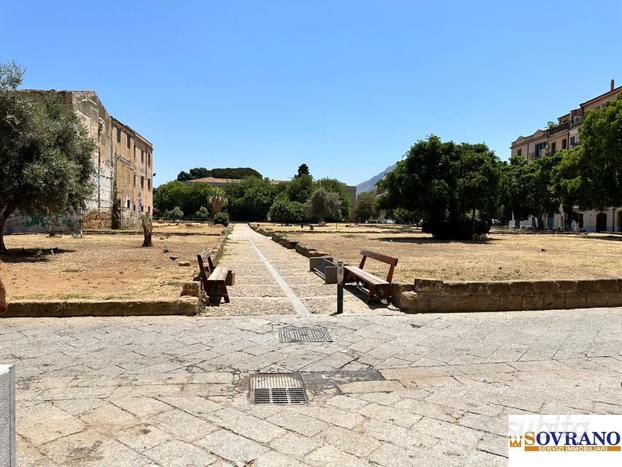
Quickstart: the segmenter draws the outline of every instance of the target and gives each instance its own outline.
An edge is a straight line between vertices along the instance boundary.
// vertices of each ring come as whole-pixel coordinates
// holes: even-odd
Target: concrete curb
[[[7,312],[1,315],[2,318],[27,317],[67,317],[90,316],[144,316],[177,315],[193,316],[197,314],[197,300],[193,298],[182,298],[178,300],[130,301],[60,301],[38,302],[19,301],[9,303]]]

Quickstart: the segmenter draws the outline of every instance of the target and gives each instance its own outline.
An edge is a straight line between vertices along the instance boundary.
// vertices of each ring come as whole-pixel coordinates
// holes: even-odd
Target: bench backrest
[[[212,260],[208,253],[204,252],[197,255],[197,260],[199,268],[199,276],[204,287],[207,284],[208,276],[214,269],[214,265]],[[205,268],[205,260],[207,263],[207,268]]]
[[[367,250],[363,250],[359,253],[361,253],[362,257],[359,267],[361,269],[363,269],[367,258],[368,257],[373,259],[390,265],[390,266],[386,281],[390,283],[392,280],[394,269],[398,262],[398,258],[393,257],[379,253]]]

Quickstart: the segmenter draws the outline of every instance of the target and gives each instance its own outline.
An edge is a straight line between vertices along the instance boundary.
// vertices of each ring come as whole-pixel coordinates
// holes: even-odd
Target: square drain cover
[[[251,376],[250,381],[250,397],[253,404],[277,404],[281,405],[290,404],[304,404],[308,402],[302,379],[299,374],[291,373],[258,373]]]
[[[283,328],[279,329],[279,338],[281,343],[315,342],[331,342],[333,341],[327,329],[322,327],[298,327],[288,326]]]

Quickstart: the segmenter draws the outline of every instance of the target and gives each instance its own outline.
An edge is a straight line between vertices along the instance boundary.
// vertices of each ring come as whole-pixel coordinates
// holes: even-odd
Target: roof
[[[608,97],[619,93],[622,91],[622,86],[618,86],[620,87],[615,88],[600,95],[582,103],[580,105],[581,108],[590,104],[594,102],[595,101]]]
[[[115,117],[111,116],[111,120],[115,123],[116,123],[122,126],[136,137],[137,136],[138,137],[153,147],[153,144],[143,136],[139,133],[126,124],[115,118]]]

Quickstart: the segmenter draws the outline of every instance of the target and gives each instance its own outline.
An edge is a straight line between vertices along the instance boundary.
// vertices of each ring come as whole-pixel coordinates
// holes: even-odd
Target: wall
[[[415,312],[456,312],[532,310],[622,306],[622,278],[611,278],[609,279],[541,281],[508,281],[488,282],[484,281],[462,282],[425,279],[416,279],[412,291],[402,292],[399,302],[401,310]]]
[[[15,422],[15,370],[13,365],[0,365],[0,466],[14,467],[16,464],[16,445]]]

